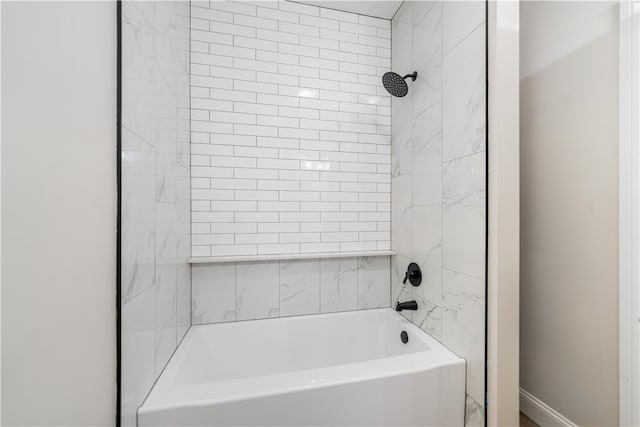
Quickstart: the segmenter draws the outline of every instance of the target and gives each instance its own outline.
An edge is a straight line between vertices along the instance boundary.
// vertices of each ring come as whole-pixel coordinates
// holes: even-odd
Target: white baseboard
[[[577,427],[577,425],[524,389],[520,388],[520,411],[536,423],[542,427]]]

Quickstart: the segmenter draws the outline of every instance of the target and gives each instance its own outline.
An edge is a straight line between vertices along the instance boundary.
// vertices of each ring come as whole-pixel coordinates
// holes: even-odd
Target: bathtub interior
[[[245,378],[333,366],[391,357],[428,350],[429,346],[424,338],[412,330],[412,339],[406,344],[402,344],[399,336],[404,327],[393,319],[394,314],[387,310],[370,310],[368,315],[360,316],[355,312],[338,313],[330,316],[300,316],[258,321],[249,326],[244,322],[195,326],[191,328],[176,356],[177,372],[171,383],[176,384],[185,384]],[[404,324],[405,329],[410,325]]]
[[[123,220],[122,349],[121,420],[123,426],[136,426],[136,409],[153,401],[164,386],[163,405],[190,389],[196,399],[204,388],[216,386],[217,397],[251,387],[264,391],[286,377],[293,388],[301,372],[308,381],[358,372],[364,377],[393,370],[395,364],[425,369],[424,355],[444,355],[442,348],[466,360],[467,422],[485,423],[485,233],[486,121],[485,2],[397,1],[395,16],[375,17],[373,1],[361,1],[360,12],[341,10],[340,2],[331,2],[334,9],[292,1],[211,1],[123,2],[123,85]],[[379,80],[386,71],[418,74],[405,97],[395,98],[387,93]],[[416,288],[402,281],[410,261],[422,266],[422,284]],[[419,310],[402,312],[403,320],[389,307],[415,299]],[[215,247],[234,254],[204,263]],[[401,345],[399,327],[410,332],[409,343]],[[433,364],[460,363],[460,359],[444,359]],[[255,261],[243,257],[241,251],[252,251]]]

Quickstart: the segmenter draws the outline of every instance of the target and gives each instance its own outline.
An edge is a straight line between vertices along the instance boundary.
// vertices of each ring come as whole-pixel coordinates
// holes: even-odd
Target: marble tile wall
[[[193,264],[192,271],[193,296],[192,303],[192,324],[202,324],[344,311],[384,307],[390,306],[389,277],[389,256],[374,257],[359,257],[259,262],[245,262],[210,264]]]
[[[190,266],[186,263],[190,253],[190,175],[189,46],[189,2],[124,1],[122,5],[122,295],[122,396],[122,426],[136,426],[136,412],[190,325]]]
[[[417,299],[419,311],[403,313],[413,322],[467,361],[467,425],[484,425],[485,265],[486,142],[485,137],[485,2],[405,1],[392,21],[392,70],[402,75],[418,71],[417,81],[409,82],[410,90],[405,98],[392,98],[392,247],[399,255],[392,258],[392,302]],[[413,260],[423,268],[423,284],[417,287],[402,284],[407,265]]]

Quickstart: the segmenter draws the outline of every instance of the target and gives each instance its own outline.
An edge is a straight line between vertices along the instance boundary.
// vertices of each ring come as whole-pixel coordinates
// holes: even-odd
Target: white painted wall
[[[640,365],[640,324],[637,320],[639,316],[640,290],[637,285],[640,280],[640,239],[639,235],[640,205],[640,123],[637,118],[640,105],[640,1],[620,2],[619,111],[619,202],[619,359],[619,385],[620,415],[619,424],[623,426],[633,426],[640,425],[640,382],[638,376]]]
[[[489,2],[487,21],[488,25],[489,109],[488,114],[489,144],[488,224],[487,331],[487,393],[488,397],[487,418],[488,425],[506,426],[519,424],[519,311],[519,246],[520,240],[519,225],[519,148],[519,1],[514,1]]]
[[[520,110],[521,130],[521,278],[520,301],[521,311],[520,387],[577,425],[617,425],[618,419],[618,118],[618,2],[521,2],[521,62]]]
[[[2,379],[2,425],[108,426],[115,423],[116,360],[115,299],[116,248],[116,7],[114,2],[2,2],[2,11]]]

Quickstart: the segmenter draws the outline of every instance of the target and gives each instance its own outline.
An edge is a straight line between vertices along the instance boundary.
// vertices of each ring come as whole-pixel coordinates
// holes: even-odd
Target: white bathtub
[[[197,326],[191,328],[138,413],[138,426],[404,426],[462,426],[464,422],[465,390],[465,367],[463,361],[426,334],[391,309],[371,310]],[[400,335],[402,331],[408,332],[409,342],[403,345]]]

